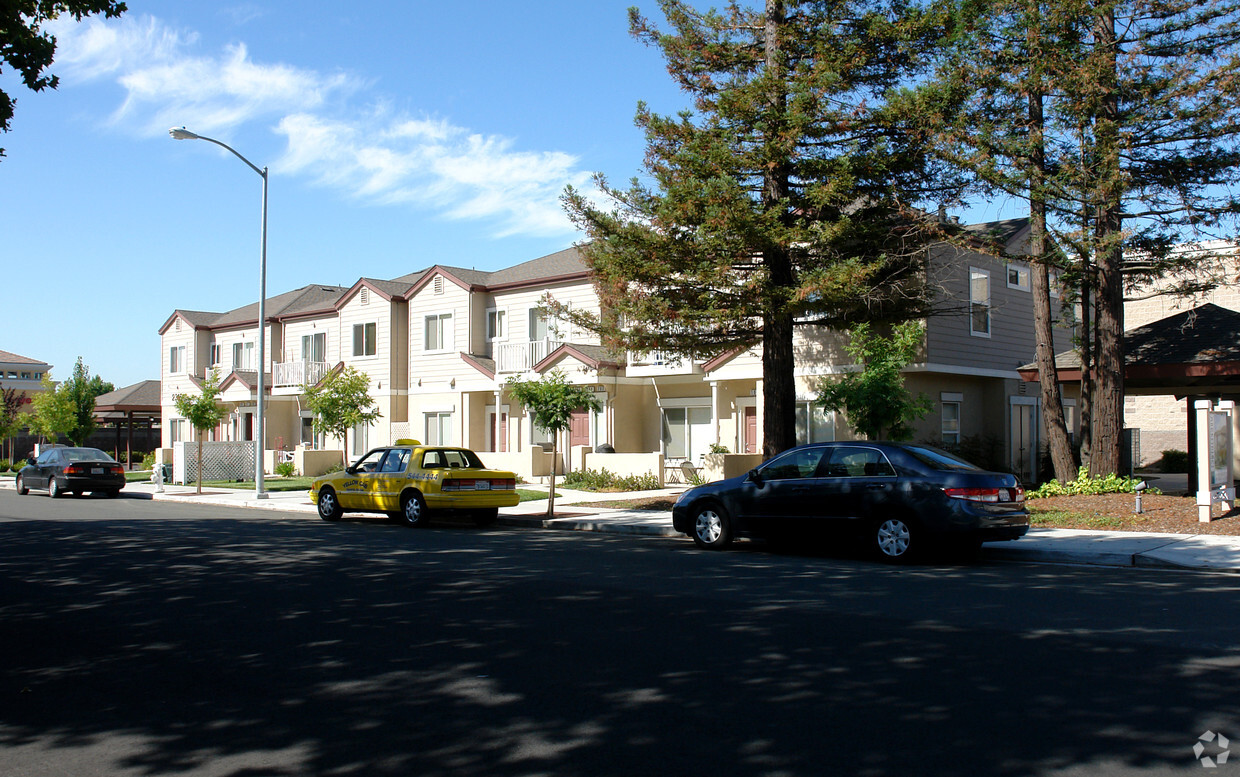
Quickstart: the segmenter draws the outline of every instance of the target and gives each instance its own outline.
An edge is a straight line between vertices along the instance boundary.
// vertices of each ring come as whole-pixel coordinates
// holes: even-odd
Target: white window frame
[[[940,396],[941,407],[940,412],[940,432],[942,442],[946,444],[959,444],[961,437],[963,394],[952,392],[942,392]],[[952,406],[955,410],[955,430],[948,428],[947,408]],[[955,435],[955,440],[948,440],[950,435]]]
[[[184,438],[185,430],[185,419],[177,418],[171,418],[169,421],[169,439],[170,443],[174,443],[182,441],[189,441]]]
[[[1007,288],[1028,292],[1031,292],[1031,268],[1027,265],[1012,263],[1007,266],[1006,276],[1007,276]],[[1016,283],[1013,282],[1013,273],[1016,273]]]
[[[798,434],[797,444],[804,444],[814,442],[825,442],[834,441],[837,437],[837,418],[834,411],[823,411],[823,415],[830,423],[831,429],[830,438],[819,439],[813,434],[814,426],[810,421],[813,413],[818,405],[817,401],[813,399],[797,399],[794,414],[798,416],[803,409],[805,413],[805,440],[801,440]],[[795,420],[799,422],[799,417]]]
[[[453,327],[453,314],[449,311],[427,313],[423,317],[423,351],[427,353],[439,353],[450,352],[455,342],[455,337]],[[432,347],[430,340],[430,328],[427,323],[434,319],[437,323],[437,347]]]
[[[712,435],[714,430],[714,422],[711,406],[696,398],[679,400],[671,399],[665,399],[660,406],[660,438],[661,450],[666,458],[682,459],[692,461],[707,453],[709,448],[709,442],[704,443],[702,450],[695,450],[693,431],[695,425],[690,422],[690,412],[696,410],[704,410],[708,417],[708,422]],[[664,427],[670,426],[667,416],[668,411],[684,411],[684,439],[686,450],[684,456],[672,456],[668,451],[668,441],[664,438],[663,431]]]
[[[424,442],[428,445],[453,445],[454,412],[450,411],[425,411],[423,415]],[[431,435],[432,423],[433,421],[436,434]]]
[[[991,302],[993,295],[993,290],[991,284],[991,272],[986,269],[970,266],[968,282],[969,306],[969,328],[972,336],[990,338],[993,327],[992,312],[993,308]],[[986,297],[984,301],[974,298],[974,283],[975,277],[986,277]],[[986,327],[984,331],[976,328],[976,317],[975,306],[985,308],[985,317]]]
[[[354,358],[365,358],[377,356],[377,321],[355,323],[352,328],[352,354]],[[359,341],[358,342],[359,330],[361,334],[361,347],[362,353],[358,353]],[[368,341],[367,335],[369,331],[373,331],[373,338]]]
[[[241,370],[253,370],[254,356],[254,341],[244,341],[232,343],[232,368],[234,371]]]
[[[488,308],[486,311],[486,339],[490,341],[494,341],[506,339],[507,335],[507,308]]]
[[[209,346],[209,364],[208,366],[213,368],[219,364],[222,351],[220,344],[218,342],[212,341]]]
[[[169,350],[169,374],[181,374],[187,372],[186,355],[187,350],[185,345],[171,346]],[[16,373],[12,373],[12,377],[16,378]]]
[[[308,334],[302,335],[302,352],[301,350],[302,361],[309,362],[326,362],[327,346],[326,332],[313,332]],[[315,349],[315,341],[321,338],[322,345],[321,352],[321,358],[317,359],[313,358]]]

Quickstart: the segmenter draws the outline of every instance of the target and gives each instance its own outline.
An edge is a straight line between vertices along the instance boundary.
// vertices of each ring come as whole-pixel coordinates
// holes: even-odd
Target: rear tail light
[[[69,475],[87,474],[90,470],[90,466],[79,464],[69,464],[64,470],[64,474]],[[117,464],[106,465],[109,474],[123,474],[124,471],[122,466]]]
[[[1001,488],[943,488],[944,493],[950,498],[989,503],[1016,503],[1023,502],[1026,494],[1021,486]]]
[[[63,474],[85,474],[85,469],[79,465],[73,464],[66,467]]]

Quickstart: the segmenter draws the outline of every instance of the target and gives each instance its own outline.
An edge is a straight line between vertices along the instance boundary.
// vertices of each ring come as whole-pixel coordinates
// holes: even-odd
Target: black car
[[[884,561],[901,561],[921,551],[933,534],[975,546],[981,542],[1018,539],[1029,530],[1029,515],[1024,503],[1024,491],[1015,475],[989,472],[936,448],[917,444],[877,442],[834,442],[797,446],[767,461],[744,475],[686,490],[673,507],[674,529],[692,536],[699,548],[722,549],[736,536],[799,536],[826,527],[857,530]]]
[[[26,465],[19,471],[15,483],[17,492],[22,495],[28,494],[30,489],[47,490],[50,497],[57,498],[67,491],[79,496],[87,491],[105,494],[110,497],[116,497],[125,485],[126,481],[123,467],[105,452],[94,448],[76,447],[55,447],[42,451],[35,461]]]

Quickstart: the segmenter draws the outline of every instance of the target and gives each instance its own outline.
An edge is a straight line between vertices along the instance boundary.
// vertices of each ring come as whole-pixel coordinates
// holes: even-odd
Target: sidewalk
[[[1091,531],[1062,529],[1033,529],[1018,541],[986,544],[982,552],[985,558],[1016,561],[1131,567],[1152,567],[1240,573],[1240,537],[1207,535]],[[599,502],[629,499],[633,494],[620,493],[606,494],[557,488],[556,519],[545,520],[547,501],[531,501],[501,510],[499,524],[520,527],[652,536],[685,537],[672,528],[670,512],[647,511],[575,506],[573,502]],[[166,485],[163,493],[157,493],[154,484],[135,481],[127,485],[121,497],[273,510],[303,514],[307,518],[318,518],[306,491],[269,492],[266,499],[256,500],[253,492],[228,489],[206,489],[198,496],[194,486]],[[673,495],[685,490],[680,488],[653,492],[642,492],[640,496]],[[0,479],[0,488],[13,490],[13,479]]]

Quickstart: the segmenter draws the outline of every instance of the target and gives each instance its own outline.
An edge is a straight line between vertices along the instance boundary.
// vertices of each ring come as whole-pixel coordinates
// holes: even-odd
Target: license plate
[[[102,468],[92,468],[91,472],[96,475],[100,475],[104,474],[104,469]]]
[[[475,482],[475,490],[490,490],[491,486],[490,481],[486,480],[480,480]]]

